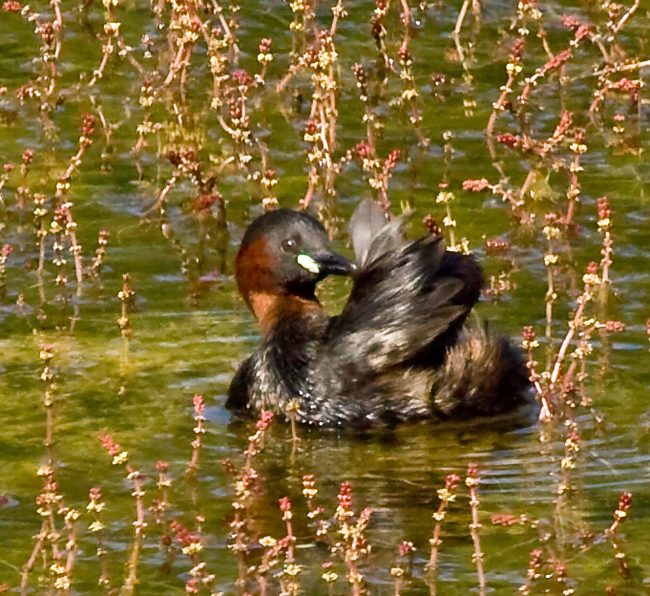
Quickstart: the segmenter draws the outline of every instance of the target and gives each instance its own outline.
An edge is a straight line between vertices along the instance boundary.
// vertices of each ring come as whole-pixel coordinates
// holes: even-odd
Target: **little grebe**
[[[363,426],[421,418],[458,419],[509,414],[531,404],[531,387],[526,368],[518,350],[505,339],[489,335],[480,324],[465,321],[479,297],[483,282],[482,269],[473,256],[447,251],[441,237],[429,236],[409,242],[402,239],[403,216],[387,222],[383,210],[371,201],[363,201],[351,219],[350,232],[357,266],[329,250],[327,233],[317,220],[299,211],[281,209],[261,215],[246,230],[236,261],[236,276],[240,292],[257,319],[263,334],[262,344],[240,366],[230,386],[227,408],[257,412],[268,410],[285,415],[292,399],[297,421],[324,426]],[[355,276],[351,294],[340,316],[328,317],[315,295],[316,284],[330,274]]]

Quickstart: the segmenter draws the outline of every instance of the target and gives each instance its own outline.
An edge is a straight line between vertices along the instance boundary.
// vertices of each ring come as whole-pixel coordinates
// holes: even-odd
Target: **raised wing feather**
[[[365,198],[355,210],[350,220],[349,231],[357,265],[362,268],[389,251],[398,249],[405,244],[403,228],[414,211],[408,211],[388,221],[384,211],[376,202]]]
[[[349,229],[349,233],[357,264],[363,266],[365,263],[373,241],[378,235],[386,223],[386,217],[384,211],[373,201],[366,199],[356,208],[350,220]]]

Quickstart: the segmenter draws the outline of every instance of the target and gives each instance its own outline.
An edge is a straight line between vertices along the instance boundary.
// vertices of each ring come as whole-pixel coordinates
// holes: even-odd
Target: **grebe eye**
[[[293,239],[287,239],[282,242],[281,247],[284,252],[293,253],[295,253],[297,248],[297,244],[295,240]]]

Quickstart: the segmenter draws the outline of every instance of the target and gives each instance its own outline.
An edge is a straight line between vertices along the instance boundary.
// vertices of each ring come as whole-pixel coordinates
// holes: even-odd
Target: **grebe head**
[[[343,275],[353,273],[355,266],[345,258],[328,249],[328,236],[322,225],[314,218],[304,213],[288,209],[280,209],[268,212],[256,219],[246,230],[236,261],[236,277],[240,292],[255,315],[264,331],[271,328],[279,316],[289,311],[295,312],[319,306],[314,294],[316,284],[330,274]]]

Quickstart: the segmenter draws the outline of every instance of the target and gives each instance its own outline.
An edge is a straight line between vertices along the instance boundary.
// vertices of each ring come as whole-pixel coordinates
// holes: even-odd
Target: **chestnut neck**
[[[270,336],[279,322],[299,319],[322,312],[322,307],[315,295],[305,296],[283,293],[252,292],[244,297],[249,307],[255,316],[262,332],[266,337]]]

